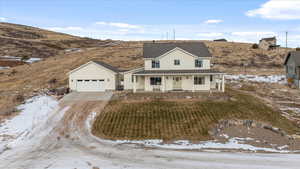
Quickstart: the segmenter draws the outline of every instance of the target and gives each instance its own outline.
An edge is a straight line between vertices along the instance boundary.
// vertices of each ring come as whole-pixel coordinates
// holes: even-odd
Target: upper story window
[[[180,60],[174,60],[174,65],[180,65]]]
[[[152,60],[152,68],[160,68],[160,64],[159,60]]]
[[[203,61],[198,59],[196,59],[195,62],[195,67],[199,67],[199,68],[203,67]]]

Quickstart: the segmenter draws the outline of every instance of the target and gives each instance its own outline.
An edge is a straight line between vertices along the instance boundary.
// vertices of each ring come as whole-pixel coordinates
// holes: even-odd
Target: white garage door
[[[84,79],[86,80],[77,80],[76,85],[77,91],[82,92],[88,92],[101,91],[105,91],[105,84],[103,79],[94,80],[96,79],[94,79],[90,80]]]

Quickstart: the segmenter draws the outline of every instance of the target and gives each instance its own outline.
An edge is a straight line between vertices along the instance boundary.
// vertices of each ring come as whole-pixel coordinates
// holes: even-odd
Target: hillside
[[[10,66],[10,67],[22,64],[22,62],[16,61],[12,61],[8,62],[3,56],[23,57],[34,58],[44,58],[51,57],[56,55],[65,53],[65,49],[76,48],[82,48],[93,47],[101,45],[108,43],[107,41],[103,41],[92,39],[86,38],[82,38],[65,34],[54,32],[32,27],[21,25],[6,23],[0,23],[0,66]]]
[[[42,61],[30,64],[25,64],[4,70],[0,70],[0,112],[10,111],[12,107],[19,103],[21,99],[17,98],[21,96],[28,97],[44,88],[45,89],[67,86],[67,73],[71,70],[91,60],[100,60],[108,63],[123,69],[132,69],[143,65],[142,54],[142,46],[143,42],[123,42],[103,41],[77,37],[30,27],[5,23],[0,23],[0,56],[8,55],[13,56],[18,56],[27,55],[30,57],[41,57],[46,58]],[[213,61],[215,67],[220,69],[229,73],[240,73],[246,69],[241,65],[247,63],[247,72],[250,74],[262,74],[283,73],[282,63],[285,56],[289,49],[285,49],[281,48],[273,51],[265,51],[258,49],[251,49],[252,44],[224,42],[216,42],[204,41],[214,56]],[[77,52],[65,52],[69,48],[80,48],[81,50]],[[55,83],[49,82],[55,78]]]

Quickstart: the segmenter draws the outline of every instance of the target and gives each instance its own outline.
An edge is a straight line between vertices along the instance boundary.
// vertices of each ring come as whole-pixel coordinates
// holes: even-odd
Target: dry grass
[[[293,123],[281,116],[279,111],[274,110],[252,96],[251,96],[230,90],[227,94],[233,99],[226,101],[182,101],[178,102],[162,100],[154,100],[141,102],[129,103],[127,101],[119,100],[111,101],[101,114],[96,119],[93,126],[93,134],[103,138],[116,140],[121,139],[137,140],[152,139],[175,140],[185,139],[194,141],[201,140],[206,140],[210,138],[208,132],[210,128],[222,119],[248,119],[266,122],[283,129],[289,133],[295,133],[298,129]]]
[[[30,57],[45,57],[45,61],[28,65],[22,65],[6,70],[0,70],[0,112],[4,111],[18,104],[12,101],[14,96],[18,94],[22,94],[26,96],[31,96],[34,91],[38,91],[45,88],[67,86],[67,72],[91,60],[97,60],[106,62],[120,68],[127,69],[131,69],[139,67],[143,65],[142,52],[142,48],[143,42],[120,42],[120,44],[106,47],[100,47],[107,42],[76,37],[26,26],[5,23],[1,23],[0,28],[5,28],[0,30],[0,56],[4,55],[21,56],[26,55]],[[251,44],[224,42],[216,42],[204,41],[212,52],[213,56],[213,62],[219,64],[216,67],[228,73],[240,73],[245,70],[238,65],[255,57],[255,63],[259,61],[261,67],[250,67],[246,73],[251,74],[274,74],[283,73],[283,69],[276,66],[272,66],[271,62],[276,62],[281,63],[283,60],[283,56],[287,51],[283,49],[272,51],[264,51],[251,49]],[[83,52],[66,54],[63,52],[65,48],[71,48],[74,47],[81,47]],[[54,86],[49,86],[48,81],[54,78],[59,82]],[[267,55],[269,59],[266,61],[256,55],[261,53]],[[267,68],[264,66],[271,66]]]

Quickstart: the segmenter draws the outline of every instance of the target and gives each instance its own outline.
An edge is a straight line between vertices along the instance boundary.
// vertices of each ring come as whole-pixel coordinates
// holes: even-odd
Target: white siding
[[[124,73],[124,90],[132,90],[133,89],[132,76],[132,72],[127,72],[129,73]]]
[[[69,74],[69,86],[71,90],[75,90],[76,92],[76,86],[77,80],[82,80],[86,79],[90,80],[94,79],[96,80],[100,79],[104,79],[104,83],[103,84],[105,89],[108,90],[115,90],[116,88],[117,83],[115,82],[117,81],[116,77],[116,73],[105,68],[92,62],[91,63],[79,69],[74,71]]]
[[[144,64],[145,62],[145,70],[179,70],[198,69],[210,69],[210,59],[208,58],[199,58],[197,59],[203,60],[203,67],[201,68],[196,68],[195,65],[195,61],[196,57],[193,56],[187,53],[182,51],[183,50],[176,49],[169,53],[168,53],[161,57],[157,58],[154,58],[160,61],[160,68],[152,68],[152,60],[155,60],[153,59],[145,59]],[[180,60],[180,65],[174,65],[174,60]]]
[[[182,81],[182,90],[188,91],[192,91],[193,89],[194,79],[190,75],[188,76],[166,76],[165,78],[165,82],[163,82],[163,77],[162,79],[162,84],[165,84],[165,90],[168,91],[169,91],[173,90],[173,77],[181,77]],[[207,75],[203,77],[205,77],[205,84],[201,85],[195,85],[194,88],[195,91],[209,91],[210,89],[211,84],[210,81],[210,76],[208,75]],[[150,85],[150,77],[161,77],[163,76],[146,76],[145,79],[145,91],[153,91],[153,86]],[[162,87],[161,85],[161,91],[162,89],[163,85]]]

